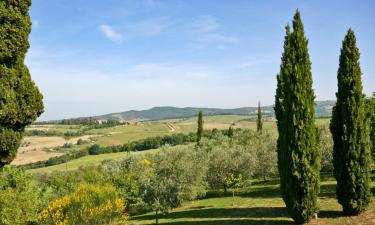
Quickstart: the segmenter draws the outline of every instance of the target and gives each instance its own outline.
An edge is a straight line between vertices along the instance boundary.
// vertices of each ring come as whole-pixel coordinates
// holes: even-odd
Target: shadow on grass
[[[262,198],[274,198],[281,197],[281,194],[279,186],[263,186],[265,187],[254,188],[248,192],[241,194],[239,195],[243,197]]]
[[[319,197],[322,198],[336,198],[336,184],[322,184],[320,187],[320,192]]]
[[[342,217],[344,216],[342,212],[343,211],[337,211],[327,210],[324,210],[320,211],[318,215],[320,219],[321,218],[335,218]]]
[[[172,212],[159,218],[168,219],[193,218],[273,218],[288,217],[288,213],[284,207],[255,207],[251,208],[216,208],[200,209],[188,210],[184,211]],[[150,220],[155,219],[155,215],[143,215],[141,216],[133,217],[133,220]]]
[[[201,221],[187,221],[177,222],[165,223],[161,223],[159,224],[172,225],[222,225],[289,225],[294,224],[294,223],[290,221],[280,220],[259,220],[246,219],[242,220],[221,220]]]

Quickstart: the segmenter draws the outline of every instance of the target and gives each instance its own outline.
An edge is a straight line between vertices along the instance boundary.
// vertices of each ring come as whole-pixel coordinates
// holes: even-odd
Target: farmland
[[[196,128],[196,117],[190,117],[192,118],[165,120],[139,123],[138,125],[118,126],[108,128],[96,129],[91,129],[84,132],[81,136],[73,137],[65,137],[63,134],[67,132],[73,133],[85,130],[86,126],[80,125],[32,125],[26,129],[29,131],[35,130],[48,132],[57,134],[59,136],[46,136],[40,135],[24,137],[22,146],[19,150],[16,158],[13,162],[13,165],[20,165],[47,159],[54,156],[62,155],[71,150],[86,148],[94,143],[103,146],[110,146],[124,144],[149,137],[162,136],[175,133],[184,133],[195,132]],[[205,129],[211,130],[215,128],[220,129],[228,129],[230,125],[236,128],[244,128],[256,129],[256,122],[248,116],[236,115],[217,115],[215,116],[207,116],[205,119]],[[271,121],[265,121],[264,125],[266,129],[276,130],[275,122]],[[87,142],[78,146],[76,144],[79,139]],[[65,144],[70,144],[69,148],[61,148]]]

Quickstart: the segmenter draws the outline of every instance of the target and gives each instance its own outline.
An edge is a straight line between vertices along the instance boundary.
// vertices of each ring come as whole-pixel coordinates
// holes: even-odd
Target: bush
[[[39,188],[33,181],[31,176],[23,170],[12,167],[4,167],[0,172],[0,224],[5,225],[26,224],[36,222],[37,216],[39,211],[42,207],[43,203],[41,199],[43,198],[42,192]]]
[[[81,184],[73,193],[56,200],[52,203],[46,209],[42,211],[38,217],[38,223],[43,224],[108,224],[114,221],[118,221],[125,224],[129,217],[125,212],[126,204],[117,194],[115,188],[108,186],[99,186],[88,184]]]

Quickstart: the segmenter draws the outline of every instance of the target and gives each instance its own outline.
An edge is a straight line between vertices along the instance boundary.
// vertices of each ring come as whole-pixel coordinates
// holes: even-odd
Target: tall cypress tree
[[[201,110],[198,115],[198,121],[197,136],[197,142],[199,143],[203,135],[203,114]]]
[[[31,23],[29,13],[29,8],[31,4],[31,0],[2,0],[0,3],[0,80],[0,168],[11,162],[14,158],[21,141],[25,126],[31,124],[43,111],[43,107],[42,96],[30,76],[28,68],[24,64],[25,55],[29,47],[28,37],[31,30]]]
[[[258,102],[258,107],[257,111],[258,109],[257,116],[257,131],[258,133],[262,133],[263,125],[262,111],[261,110],[260,102]]]
[[[315,96],[312,87],[311,63],[309,58],[308,47],[308,41],[304,34],[304,29],[298,9],[294,16],[293,25],[293,30],[291,33],[289,25],[287,26],[281,65],[280,72],[277,77],[277,87],[275,99],[275,110],[279,135],[277,144],[278,158],[278,165],[280,177],[280,186],[283,199],[292,218],[298,223],[302,223],[311,219],[317,211],[317,198],[319,191],[320,152],[317,146],[317,131],[315,126],[314,103]]]
[[[367,120],[366,116],[365,99],[362,92],[361,71],[359,62],[360,54],[356,44],[356,38],[353,31],[349,29],[343,41],[339,62],[339,67],[337,75],[338,83],[338,92],[336,93],[337,101],[333,111],[330,127],[334,142],[333,163],[334,161],[334,175],[337,181],[337,187],[336,192],[338,201],[343,207],[344,214],[349,215],[355,215],[367,209],[370,199],[370,188],[369,184],[370,178],[370,164],[371,160],[370,151],[370,145]]]

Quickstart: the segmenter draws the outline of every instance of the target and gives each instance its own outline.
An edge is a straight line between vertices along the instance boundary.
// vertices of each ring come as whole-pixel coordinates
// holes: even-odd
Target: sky
[[[312,63],[313,85],[317,100],[334,100],[337,87],[337,74],[339,55],[343,38],[350,27],[354,30],[357,38],[357,45],[361,53],[361,64],[364,92],[368,95],[375,91],[375,1],[335,0],[331,1],[295,0],[254,1],[242,0],[225,1],[211,0],[89,0],[33,0],[30,12],[33,24],[30,36],[30,48],[25,61],[34,79],[44,96],[45,111],[39,120],[47,120],[98,115],[135,109],[140,110],[159,106],[232,108],[250,106],[256,106],[259,100],[264,105],[273,105],[276,86],[276,76],[279,71],[286,24],[290,23],[296,10],[300,10],[309,44],[309,52]]]

